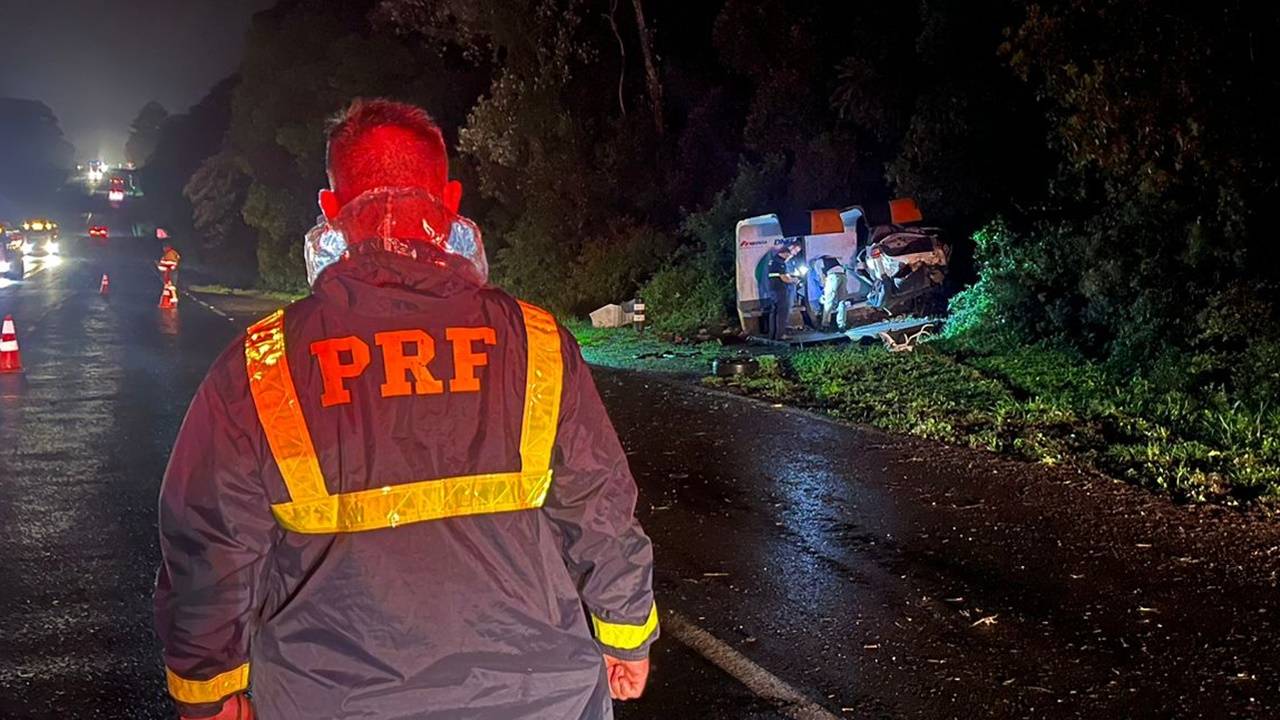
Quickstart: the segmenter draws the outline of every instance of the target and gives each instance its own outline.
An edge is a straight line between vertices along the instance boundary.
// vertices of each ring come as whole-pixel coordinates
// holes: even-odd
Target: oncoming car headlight
[[[21,247],[22,254],[32,254],[35,248],[33,243],[29,242],[24,242]]]
[[[8,273],[12,270],[12,266],[10,262],[6,260],[0,260],[0,274],[4,274]]]
[[[58,242],[49,241],[46,245],[46,251],[51,254],[58,254],[60,251],[60,246]]]

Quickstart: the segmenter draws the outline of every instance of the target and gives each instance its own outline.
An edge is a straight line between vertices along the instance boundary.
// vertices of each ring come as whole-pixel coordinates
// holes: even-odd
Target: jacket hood
[[[469,219],[448,210],[439,198],[425,190],[417,188],[380,188],[365,192],[346,205],[331,222],[322,216],[306,235],[304,251],[309,283],[314,287],[322,272],[328,267],[357,255],[386,253],[421,263],[424,270],[434,273],[447,272],[474,286],[483,286],[488,281],[488,265],[479,228]]]

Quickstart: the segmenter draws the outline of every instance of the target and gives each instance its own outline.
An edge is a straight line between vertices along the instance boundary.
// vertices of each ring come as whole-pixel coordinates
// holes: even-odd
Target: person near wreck
[[[847,327],[847,313],[850,303],[850,295],[847,289],[847,269],[837,258],[827,255],[818,259],[817,263],[819,282],[822,289],[820,302],[821,314],[821,328],[825,331],[844,331]]]
[[[633,515],[638,489],[575,341],[550,314],[490,286],[479,228],[457,213],[462,187],[449,179],[442,133],[423,110],[374,99],[352,103],[328,130],[329,189],[319,194],[323,216],[306,238],[305,253],[313,294],[258,322],[217,359],[190,406],[169,461],[159,503],[162,561],[154,598],[169,690],[183,718],[429,718],[597,720],[612,718],[612,700],[640,697],[648,674],[648,651],[658,634],[651,544]]]
[[[766,272],[770,303],[769,338],[773,340],[786,340],[795,293],[794,287],[798,282],[798,278],[789,271],[788,263],[799,251],[799,245],[789,242],[783,242],[776,246],[770,254]]]

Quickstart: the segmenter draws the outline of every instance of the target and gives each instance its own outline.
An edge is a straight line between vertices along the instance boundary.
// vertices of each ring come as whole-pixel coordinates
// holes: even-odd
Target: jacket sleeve
[[[277,530],[260,478],[254,415],[245,416],[251,407],[242,355],[237,364],[233,346],[218,362],[197,391],[178,435],[161,488],[159,511],[161,562],[155,594],[156,630],[162,642],[169,691],[184,717],[213,716],[224,699],[249,687],[249,641],[260,604],[264,561]]]
[[[579,582],[579,594],[591,617],[594,633],[604,653],[621,659],[636,660],[647,657],[650,644],[658,637],[658,616],[652,590],[653,548],[634,515],[638,492],[623,450],[576,343],[568,332],[560,331],[564,357],[564,381],[552,481],[544,508],[561,532],[565,562]]]

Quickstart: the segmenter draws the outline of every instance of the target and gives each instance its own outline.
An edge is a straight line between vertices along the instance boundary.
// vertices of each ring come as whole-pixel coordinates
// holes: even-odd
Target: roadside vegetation
[[[1275,407],[1246,405],[1220,390],[1201,392],[1164,388],[1149,380],[1088,361],[1073,349],[1048,345],[992,347],[954,338],[927,342],[911,353],[890,353],[881,348],[821,348],[761,359],[759,374],[728,380],[709,378],[705,382],[763,398],[820,409],[842,419],[948,443],[966,445],[1045,464],[1068,464],[1094,469],[1189,500],[1246,503],[1263,498],[1269,503],[1280,499],[1280,412]]]
[[[239,297],[246,297],[258,299],[278,301],[285,303],[292,302],[305,297],[306,293],[298,291],[278,291],[249,288],[238,288],[217,284],[209,284],[205,285],[192,285],[187,288],[190,292],[200,294]]]
[[[710,376],[713,360],[743,360],[744,348],[723,346],[715,342],[673,343],[657,332],[638,333],[628,328],[598,329],[581,322],[568,323],[589,363],[698,379],[707,386],[824,412],[842,420],[947,443],[968,446],[1047,465],[1063,464],[1102,472],[1186,500],[1274,506],[1280,499],[1280,407],[1268,402],[1246,403],[1219,385],[1202,386],[1186,373],[1178,384],[1137,375],[1117,365],[1095,362],[1068,345],[1048,343],[1021,345],[1008,338],[946,335],[921,344],[913,352],[891,353],[880,347],[840,345],[791,350],[750,347],[757,372],[725,378]]]
[[[716,342],[672,343],[670,336],[653,331],[638,332],[630,328],[593,328],[589,322],[570,318],[563,323],[575,337],[586,360],[591,364],[618,369],[640,370],[693,378],[704,376],[717,358],[730,356],[727,350]]]
[[[472,0],[352,0],[285,0],[255,17],[240,69],[187,112],[163,116],[144,107],[134,128],[149,212],[171,227],[181,249],[226,285],[295,292],[305,283],[299,241],[315,219],[314,194],[323,184],[323,120],[357,96],[384,95],[430,108],[452,149],[452,172],[468,188],[462,209],[482,227],[496,283],[567,318],[638,295],[646,302],[653,331],[665,337],[717,336],[734,325],[734,224],[745,217],[912,196],[953,243],[954,300],[947,335],[906,356],[874,350],[811,350],[784,355],[735,389],[825,408],[848,419],[1048,462],[1078,462],[1189,498],[1247,499],[1276,494],[1277,399],[1280,395],[1280,252],[1271,215],[1280,202],[1280,142],[1266,89],[1280,81],[1277,44],[1262,41],[1280,28],[1280,8],[1263,4],[1178,4],[1146,0],[1018,0],[977,4],[746,0],[670,5],[642,0],[494,0],[478,13]],[[585,353],[602,363],[704,373],[718,346],[664,345],[660,337],[597,333],[578,325]]]

